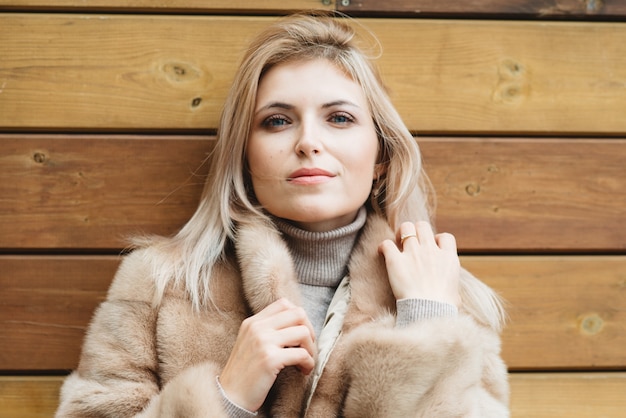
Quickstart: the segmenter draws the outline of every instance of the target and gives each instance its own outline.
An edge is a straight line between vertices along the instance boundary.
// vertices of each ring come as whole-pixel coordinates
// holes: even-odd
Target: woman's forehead
[[[293,61],[277,64],[267,71],[261,79],[258,87],[256,109],[259,110],[273,102],[288,103],[295,101],[301,101],[308,98],[319,100],[326,104],[343,102],[351,103],[360,107],[367,104],[364,92],[361,86],[341,68],[327,59],[316,59],[312,60],[305,60]]]

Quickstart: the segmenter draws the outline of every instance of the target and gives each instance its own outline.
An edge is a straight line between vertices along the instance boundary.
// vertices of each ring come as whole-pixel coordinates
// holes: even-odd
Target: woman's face
[[[289,220],[303,229],[311,231],[326,231],[346,225],[353,221],[359,208],[364,204],[370,194],[378,151],[378,139],[366,99],[360,86],[326,59],[281,63],[268,71],[260,81],[246,156],[250,171],[254,192],[259,203],[272,215]]]

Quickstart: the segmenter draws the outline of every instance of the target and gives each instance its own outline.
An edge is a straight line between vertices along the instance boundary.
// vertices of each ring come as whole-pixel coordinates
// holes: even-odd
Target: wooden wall
[[[253,35],[280,15],[304,8],[339,9],[378,35],[384,52],[378,63],[398,108],[423,150],[425,164],[438,194],[437,227],[457,235],[463,264],[504,296],[509,304],[510,322],[503,336],[503,355],[510,369],[513,417],[623,417],[626,406],[626,125],[626,3],[616,0],[488,0],[439,2],[431,0],[272,0],[268,1],[142,0],[0,0],[0,417],[50,417],[56,406],[61,379],[77,362],[83,334],[95,306],[104,298],[129,234],[140,232],[169,234],[177,230],[194,210],[207,167],[201,164],[212,146],[220,108],[243,48]]]

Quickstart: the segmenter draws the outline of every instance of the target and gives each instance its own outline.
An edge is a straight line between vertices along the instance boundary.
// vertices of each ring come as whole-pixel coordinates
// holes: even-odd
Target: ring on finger
[[[405,234],[401,235],[401,245],[403,245],[405,240],[412,237],[418,238],[417,237],[416,233],[408,233],[410,234]]]

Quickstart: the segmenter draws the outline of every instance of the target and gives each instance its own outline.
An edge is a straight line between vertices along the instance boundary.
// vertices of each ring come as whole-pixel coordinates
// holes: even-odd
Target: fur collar
[[[279,298],[285,297],[297,304],[301,304],[301,300],[297,277],[289,251],[280,234],[271,223],[245,225],[238,230],[236,251],[241,273],[244,295],[254,313],[258,312]],[[395,300],[390,287],[383,258],[378,252],[378,245],[385,239],[396,236],[383,218],[374,214],[369,214],[367,222],[353,250],[348,266],[351,294],[351,300],[345,318],[342,332],[344,335],[360,324],[371,321],[395,311]],[[279,375],[272,391],[265,403],[272,406],[268,412],[269,416],[299,416],[311,383],[311,376],[304,376],[294,368],[286,368]],[[331,361],[327,364],[321,381],[316,390],[316,395],[310,409],[322,414],[334,410],[341,399],[342,388],[336,386],[341,383],[343,345],[338,342]]]
[[[257,313],[273,302],[284,297],[297,304],[301,304],[297,276],[289,250],[274,225],[267,222],[244,225],[238,230],[236,251],[241,273],[245,296],[253,312]],[[395,306],[382,256],[378,252],[378,245],[385,239],[395,236],[383,218],[375,214],[369,214],[366,224],[356,244],[348,265],[352,293],[359,302],[355,308],[359,311],[369,311],[366,306],[370,305],[391,307]]]

